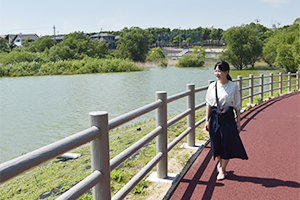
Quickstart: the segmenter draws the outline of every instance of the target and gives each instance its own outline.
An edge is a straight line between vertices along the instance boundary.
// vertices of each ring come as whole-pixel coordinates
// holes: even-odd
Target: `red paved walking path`
[[[212,153],[209,144],[205,147],[189,169],[183,176],[170,194],[165,196],[165,199],[178,200],[184,200],[215,199],[219,200],[246,199],[295,200],[300,199],[300,97],[300,92],[296,92],[271,99],[252,108],[242,114],[241,119],[242,130],[240,134],[242,140],[249,158],[249,160],[232,159],[227,166],[227,175],[225,180],[221,181],[216,180],[217,173],[216,168],[217,161],[212,159]]]

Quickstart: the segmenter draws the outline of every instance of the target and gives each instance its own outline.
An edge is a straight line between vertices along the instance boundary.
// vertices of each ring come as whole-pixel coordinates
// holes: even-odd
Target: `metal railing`
[[[90,112],[90,128],[26,154],[6,162],[0,164],[0,184],[26,171],[60,155],[66,152],[89,142],[91,146],[91,159],[92,173],[56,199],[76,199],[92,188],[93,188],[93,198],[99,200],[122,199],[152,170],[155,165],[157,166],[157,178],[167,178],[167,162],[168,152],[186,136],[188,146],[195,146],[195,128],[205,121],[205,117],[195,123],[195,111],[205,106],[205,101],[195,106],[195,93],[207,90],[208,86],[196,88],[194,84],[188,84],[186,91],[167,97],[167,92],[163,91],[156,92],[156,101],[108,121],[108,113],[103,111]],[[109,131],[117,127],[149,112],[156,109],[156,128],[149,133],[134,144],[110,160],[109,155]],[[251,75],[247,79],[240,76],[233,81],[238,83],[242,100],[249,98],[249,103],[253,104],[253,97],[259,95],[263,100],[263,94],[269,92],[273,97],[273,91],[278,90],[281,95],[284,88],[288,88],[291,93],[291,87],[295,87],[299,92],[299,72],[292,74],[293,73],[274,75],[271,73],[268,77],[261,74],[258,78]],[[156,138],[157,151],[155,156],[132,179],[111,198],[110,185],[110,172],[126,160],[145,145],[154,139]],[[173,118],[167,121],[167,104],[187,96],[187,109]],[[167,137],[167,128],[187,116],[187,128],[178,136],[168,144]],[[249,81],[249,85],[243,88],[243,81]],[[253,81],[257,79],[261,80],[259,84],[255,85]],[[249,95],[243,96],[244,90],[249,90]],[[255,88],[260,88],[258,93],[254,93]],[[265,78],[269,78],[269,82],[265,84]],[[274,81],[274,77],[278,77],[279,81]],[[270,86],[268,90],[264,90],[266,86]],[[273,88],[277,83],[279,87]],[[293,80],[291,76],[297,76]],[[282,79],[287,76],[287,80]]]
[[[249,103],[253,105],[253,100],[255,96],[259,95],[260,99],[263,100],[264,96],[263,98],[264,93],[268,93],[272,97],[274,91],[279,90],[279,92],[280,96],[283,92],[283,89],[288,88],[288,92],[291,92],[291,88],[295,86],[298,91],[299,89],[299,72],[293,73],[289,72],[288,74],[279,73],[278,75],[274,75],[273,73],[270,73],[270,75],[266,76],[264,74],[260,74],[260,76],[255,77],[251,74],[250,73],[249,78],[242,78],[242,76],[238,76],[238,79],[233,80],[233,81],[238,83],[241,97],[242,97],[242,101],[249,98]],[[245,87],[243,87],[243,81],[249,81],[249,85]],[[243,96],[243,91],[246,91],[244,90],[249,90],[249,94],[247,96]],[[260,83],[256,84],[255,85],[254,80],[258,79]],[[278,81],[274,81],[274,77],[279,77]],[[259,88],[258,92],[254,93],[255,89],[255,88]],[[269,86],[269,90],[265,90],[265,86]],[[287,80],[283,80],[283,77],[287,77]],[[266,83],[265,79],[269,79],[268,83],[267,81]],[[277,83],[278,87],[274,88],[274,87]],[[292,76],[295,76],[295,79],[292,79]],[[285,87],[284,85],[287,81],[287,85]],[[292,82],[296,82],[293,85]]]

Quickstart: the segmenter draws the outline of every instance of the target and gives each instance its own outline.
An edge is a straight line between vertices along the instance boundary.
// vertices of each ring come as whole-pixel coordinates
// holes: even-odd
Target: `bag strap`
[[[220,106],[219,104],[217,92],[217,82],[216,80],[215,89],[216,98],[217,106],[218,110]]]

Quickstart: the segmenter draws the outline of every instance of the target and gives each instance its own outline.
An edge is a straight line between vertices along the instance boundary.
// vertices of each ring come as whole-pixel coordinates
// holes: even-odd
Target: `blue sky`
[[[43,35],[52,35],[54,24],[56,28],[56,34],[67,34],[76,31],[90,32],[107,31],[116,31],[121,30],[125,27],[137,26],[141,28],[157,27],[178,28],[185,29],[201,27],[208,27],[221,28],[225,30],[233,26],[239,26],[243,24],[248,24],[258,19],[259,23],[269,28],[275,23],[281,26],[292,24],[296,18],[300,17],[300,0],[197,0],[151,0],[146,1],[142,0],[117,0],[113,1],[95,0],[26,0],[0,0],[0,34],[35,33]]]

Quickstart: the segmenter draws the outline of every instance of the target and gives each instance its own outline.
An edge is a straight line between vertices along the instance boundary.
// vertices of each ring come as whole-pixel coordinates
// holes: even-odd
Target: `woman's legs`
[[[221,159],[218,155],[217,160],[218,158],[219,162],[217,166],[219,174],[218,174],[217,178],[218,180],[222,180],[225,179],[226,173],[226,168],[228,164],[229,160],[230,159],[224,160],[226,159]]]
[[[229,160],[230,159],[225,160],[227,159],[222,159],[222,169],[224,172],[225,174],[226,172],[226,168],[228,164]]]
[[[224,160],[220,158],[220,156],[215,157],[217,158],[219,162],[218,162],[217,166],[217,170],[219,173],[222,169],[222,160]]]

